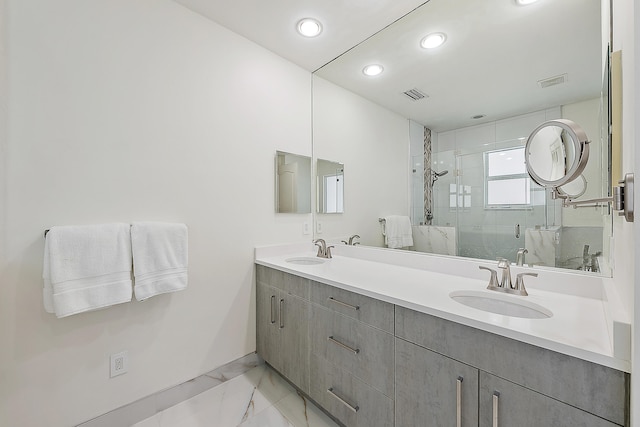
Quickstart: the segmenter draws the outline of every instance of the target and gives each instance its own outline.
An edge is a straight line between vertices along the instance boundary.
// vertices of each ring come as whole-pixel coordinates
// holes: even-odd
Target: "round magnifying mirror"
[[[558,119],[545,122],[536,128],[528,138],[525,148],[525,161],[529,175],[535,182],[544,187],[555,188],[565,185],[579,178],[587,163],[589,152],[589,146],[586,134],[579,125],[569,120]]]
[[[579,197],[583,195],[586,191],[587,187],[587,183],[586,178],[581,174],[578,178],[562,186],[558,187],[558,191],[560,194],[565,195],[570,199],[574,199]]]

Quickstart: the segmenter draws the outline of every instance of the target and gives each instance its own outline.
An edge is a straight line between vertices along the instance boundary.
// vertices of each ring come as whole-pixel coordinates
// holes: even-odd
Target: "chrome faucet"
[[[326,258],[332,258],[331,249],[335,246],[327,246],[325,240],[321,239],[318,239],[314,241],[315,245],[319,247],[318,248],[317,257]]]
[[[348,241],[344,240],[341,242],[347,245],[356,245],[360,243],[361,242],[354,242],[354,239],[358,238],[359,240],[360,236],[356,234],[350,237],[349,237]]]
[[[519,248],[516,255],[516,265],[519,266],[523,266],[525,261],[525,254],[529,253],[528,252],[528,250],[524,248]]]
[[[498,268],[503,269],[501,281],[498,282],[496,271],[487,267],[479,266],[480,269],[489,271],[491,274],[490,280],[487,289],[497,291],[523,296],[527,296],[528,294],[525,287],[523,276],[530,276],[537,277],[538,273],[532,273],[526,272],[517,274],[515,285],[512,283],[510,269],[510,264],[508,260],[503,258],[498,258]]]

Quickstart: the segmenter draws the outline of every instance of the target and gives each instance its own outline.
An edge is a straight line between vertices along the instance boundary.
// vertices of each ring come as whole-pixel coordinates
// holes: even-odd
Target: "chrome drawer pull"
[[[492,427],[498,427],[498,411],[499,399],[500,393],[496,390],[493,395],[493,412],[492,423]]]
[[[456,393],[457,397],[456,410],[456,427],[462,427],[462,387],[463,377],[459,376],[456,381]]]
[[[272,294],[271,299],[271,307],[270,320],[271,324],[274,324],[276,322],[274,313],[275,311],[275,300],[276,296]]]
[[[334,338],[333,336],[329,336],[327,339],[337,345],[349,351],[355,353],[353,354],[358,354],[360,351],[360,349],[355,349],[335,339]]]
[[[347,307],[354,310],[359,310],[361,306],[357,306],[353,305],[337,300],[336,299],[332,297],[328,297],[328,301],[333,302],[340,305]]]
[[[284,318],[283,320],[284,314],[284,299],[280,299],[280,322],[279,327],[280,329],[284,328]]]
[[[327,392],[343,404],[349,409],[355,413],[357,413],[359,409],[359,406],[353,406],[347,402],[342,398],[333,392],[333,388],[329,388],[328,390],[327,388]]]

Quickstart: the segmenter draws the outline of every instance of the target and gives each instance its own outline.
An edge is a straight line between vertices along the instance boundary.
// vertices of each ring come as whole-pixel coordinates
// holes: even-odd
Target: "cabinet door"
[[[279,318],[278,325],[281,333],[280,342],[281,373],[302,390],[308,393],[309,387],[309,303],[295,296],[281,292],[278,301]]]
[[[396,339],[396,400],[395,404],[396,414],[396,427],[432,426],[438,427],[478,426],[478,370],[472,367],[400,339]]]
[[[280,345],[279,307],[279,291],[271,286],[258,282],[256,285],[256,341],[257,353],[266,361],[276,369],[280,370],[282,366],[279,349]]]
[[[561,427],[612,427],[617,425],[579,409],[513,383],[481,371],[480,376],[480,427],[507,427],[511,426],[524,427],[556,426]]]

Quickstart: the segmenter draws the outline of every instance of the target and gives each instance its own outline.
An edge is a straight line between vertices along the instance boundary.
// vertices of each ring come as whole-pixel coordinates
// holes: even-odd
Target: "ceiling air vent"
[[[544,88],[560,84],[562,84],[568,81],[568,77],[566,73],[561,75],[544,79],[538,81],[538,85],[542,88]]]
[[[423,93],[419,90],[414,88],[415,89],[411,89],[404,92],[402,93],[405,95],[414,101],[415,101],[428,97],[427,95]]]

